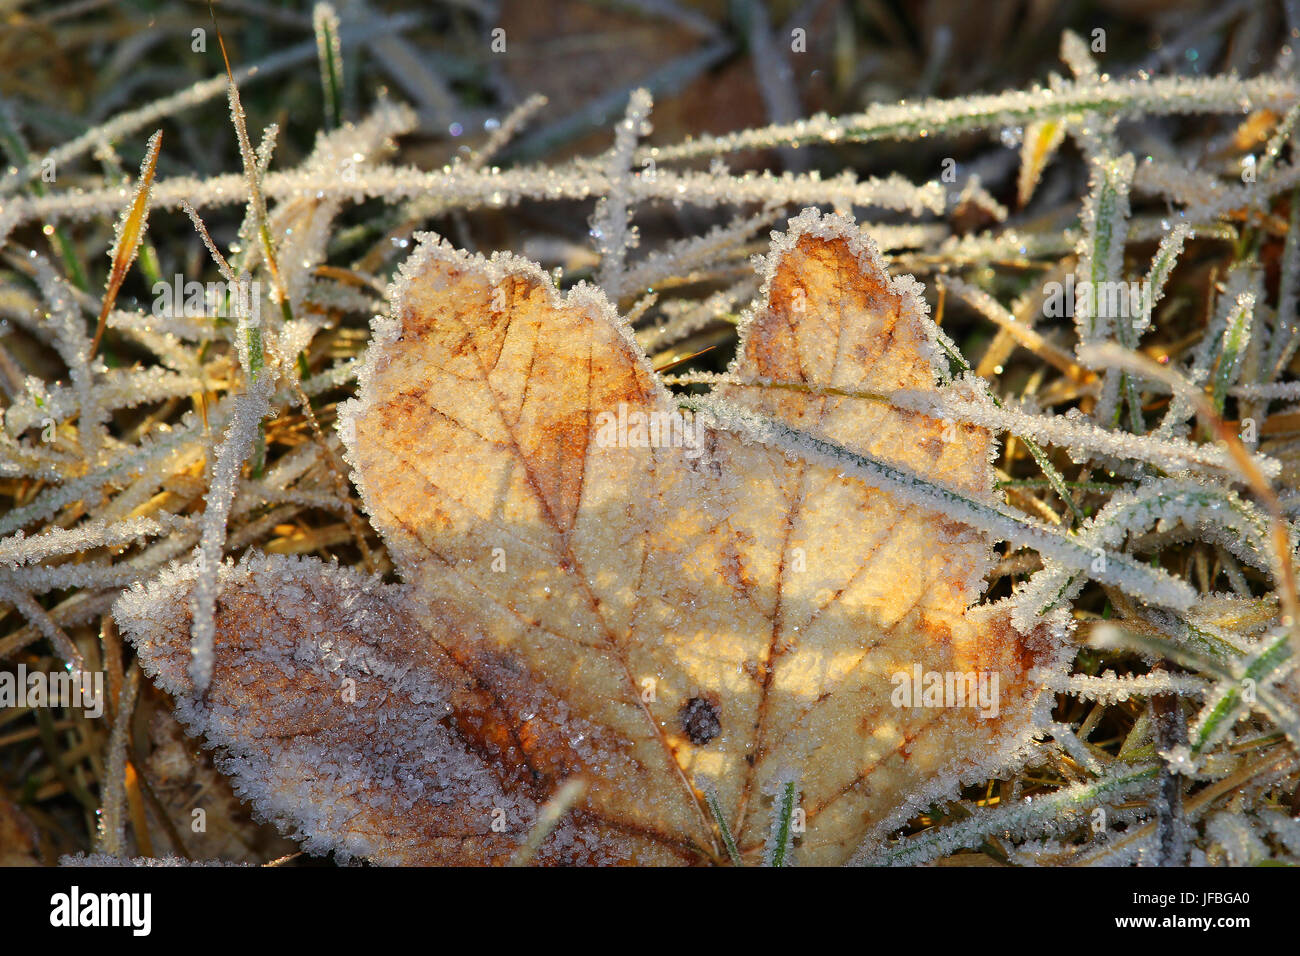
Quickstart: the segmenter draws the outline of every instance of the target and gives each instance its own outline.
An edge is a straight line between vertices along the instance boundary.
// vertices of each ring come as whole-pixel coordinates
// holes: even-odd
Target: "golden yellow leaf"
[[[112,265],[90,350],[92,356],[96,353],[106,327],[107,321],[127,271],[137,255],[147,229],[149,205],[162,136],[161,128],[149,140],[141,167],[141,172],[131,204],[123,212],[117,227],[116,238],[111,253]]]
[[[483,260],[426,237],[394,287],[392,316],[377,323],[358,398],[343,410],[341,428],[359,490],[403,580],[399,587],[311,561],[256,557],[222,571],[213,682],[199,697],[186,677],[192,568],[177,569],[121,600],[115,613],[161,686],[177,696],[181,717],[227,754],[224,766],[247,797],[318,851],[331,849],[393,863],[506,862],[525,841],[544,805],[567,779],[583,780],[582,796],[541,843],[536,862],[722,863],[729,859],[715,805],[744,862],[760,861],[768,843],[774,793],[795,783],[794,857],[803,864],[845,863],[926,804],[1021,760],[1052,699],[1037,668],[1060,668],[1064,642],[1059,625],[1018,634],[1004,605],[976,605],[994,555],[986,535],[830,468],[686,419],[602,294],[584,285],[562,296],[538,267],[506,255]],[[773,245],[763,298],[743,328],[739,355],[719,398],[993,501],[990,434],[857,396],[901,389],[935,389],[933,330],[913,279],[890,280],[873,246],[848,220],[807,211]]]
[[[1027,205],[1047,165],[1055,155],[1064,138],[1066,123],[1058,118],[1031,123],[1026,127],[1021,152],[1021,163],[1018,176],[1017,195],[1018,205],[1022,208]]]

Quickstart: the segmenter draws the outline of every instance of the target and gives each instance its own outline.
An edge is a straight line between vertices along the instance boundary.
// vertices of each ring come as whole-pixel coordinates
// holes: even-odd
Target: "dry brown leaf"
[[[745,863],[761,859],[778,786],[797,780],[796,857],[800,863],[842,863],[904,822],[917,808],[1020,761],[1052,700],[1035,668],[1060,668],[1064,635],[1046,623],[1023,637],[1011,627],[1005,605],[975,606],[994,555],[985,535],[828,468],[721,431],[701,430],[702,443],[640,448],[637,413],[672,422],[677,405],[602,294],[584,285],[562,296],[540,268],[510,256],[472,257],[427,236],[392,291],[393,315],[377,323],[357,400],[342,410],[341,425],[358,488],[404,582],[399,587],[311,560],[255,556],[222,570],[213,683],[197,696],[187,677],[191,568],[177,568],[121,599],[115,614],[159,685],[176,696],[179,715],[220,750],[238,791],[317,852],[331,849],[387,863],[508,862],[565,779],[583,778],[585,794],[540,845],[536,862],[723,863],[728,853],[704,795],[712,792]],[[717,391],[732,402],[992,500],[991,435],[840,393],[934,388],[932,329],[913,279],[889,279],[873,245],[848,220],[807,211],[773,245],[764,297],[744,330],[734,381]],[[914,672],[997,675],[997,715],[969,706],[895,706],[891,697]],[[622,415],[628,441],[611,444],[610,417]]]

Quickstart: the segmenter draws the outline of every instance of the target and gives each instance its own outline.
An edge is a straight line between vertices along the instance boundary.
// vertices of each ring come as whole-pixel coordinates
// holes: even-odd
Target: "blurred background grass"
[[[1251,2],[1053,2],[1014,0],[917,2],[600,2],[596,0],[467,0],[414,4],[337,2],[345,30],[342,117],[354,121],[385,94],[414,105],[420,128],[399,143],[396,161],[434,169],[482,145],[515,105],[540,92],[549,102],[496,162],[557,161],[605,150],[632,88],[648,85],[656,95],[652,144],[792,120],[821,111],[849,114],[877,102],[960,96],[1026,86],[1065,71],[1058,54],[1062,30],[1105,37],[1104,63],[1118,70],[1251,75],[1271,68],[1286,28],[1280,5]],[[223,70],[208,6],[199,2],[0,2],[0,94],[35,157],[120,113],[174,93]],[[0,863],[45,862],[93,846],[106,730],[72,713],[21,710],[0,714]],[[138,850],[263,862],[294,851],[293,845],[252,822],[225,782],[146,687],[128,783]],[[280,65],[240,83],[251,131],[276,123],[281,127],[273,168],[293,168],[309,153],[320,130],[328,128],[309,4],[226,0],[215,7],[234,69],[279,57]],[[979,173],[985,187],[1006,206],[1015,208],[1017,154],[980,133],[938,140],[761,151],[726,157],[732,169],[854,170],[861,178],[897,172],[916,182],[933,179],[945,157]],[[586,246],[590,204],[557,202],[439,217],[423,224],[470,248],[527,250],[534,239]],[[224,96],[160,121],[165,136],[157,176],[208,176],[240,169],[239,152]],[[332,241],[330,260],[383,277],[400,256],[382,240],[398,222],[396,211],[377,202],[347,208]],[[1069,143],[1024,217],[1059,229],[1073,225],[1087,169]],[[57,170],[57,189],[91,187],[138,168],[147,136],[135,134]],[[162,274],[210,272],[205,251],[184,215],[158,213],[149,225]],[[91,295],[103,289],[113,223],[99,219],[65,226]],[[695,235],[720,220],[717,211],[660,204],[637,217],[643,236]],[[336,520],[307,513],[283,549],[332,553],[356,561]],[[1117,752],[1138,721],[1142,706],[1109,708],[1093,739]],[[403,14],[412,21],[399,31],[359,44],[347,43],[348,26]],[[991,337],[985,326],[958,316],[944,326],[976,360]],[[365,341],[364,317],[343,321],[325,358],[357,353]],[[1195,117],[1176,133],[1203,144],[1234,131],[1232,119]],[[46,378],[61,372],[43,351],[14,333],[10,347],[26,367]],[[228,207],[204,215],[219,246],[233,242],[242,210]],[[283,416],[268,429],[268,447],[302,441],[302,420]],[[123,306],[152,298],[143,270],[133,269],[122,289]],[[46,252],[53,237],[38,225],[16,230],[12,243]],[[1181,277],[1192,289],[1205,289],[1219,264],[1202,261]],[[18,657],[34,669],[58,666],[38,643]],[[806,52],[774,57],[773,44],[789,45],[795,30],[805,30]],[[4,605],[0,636],[25,625],[20,614]],[[5,481],[6,501],[30,500],[31,486]],[[1022,794],[1060,779],[1028,775],[1015,785]],[[203,805],[208,831],[190,833],[191,811]],[[1005,857],[994,840],[978,858],[989,863]],[[1059,717],[1078,722],[1086,707],[1069,704]],[[992,784],[968,796],[994,799],[1000,785]],[[985,224],[976,220],[950,223],[957,232]],[[107,361],[127,361],[107,341]],[[171,492],[201,497],[202,484]],[[1201,311],[1189,307],[1186,321],[1199,326]],[[316,410],[328,426],[333,406]]]

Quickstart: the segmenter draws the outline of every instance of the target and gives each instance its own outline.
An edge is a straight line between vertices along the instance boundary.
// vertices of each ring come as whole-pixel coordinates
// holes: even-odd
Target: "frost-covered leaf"
[[[236,793],[298,837],[309,851],[363,856],[388,864],[505,862],[551,786],[588,762],[618,761],[617,749],[572,717],[562,702],[531,682],[509,661],[485,649],[451,648],[452,634],[429,634],[408,614],[406,592],[355,571],[302,559],[266,555],[221,568],[214,669],[206,694],[196,696],[186,667],[189,611],[185,596],[195,583],[192,566],[170,570],[145,590],[128,592],[114,610],[159,687],[176,696],[180,719],[220,749],[217,765],[234,779]],[[624,835],[585,816],[556,831],[539,858],[556,862],[672,861],[672,853],[634,834]],[[501,833],[490,826],[497,816],[505,822]]]
[[[881,838],[917,807],[1019,761],[1053,698],[1044,674],[1062,678],[1063,627],[1053,620],[1014,630],[1007,604],[976,606],[994,555],[985,534],[835,469],[686,419],[602,293],[584,285],[562,296],[541,268],[510,256],[472,257],[430,236],[404,266],[360,375],[360,397],[343,409],[341,427],[359,490],[403,581],[398,586],[313,562],[254,557],[219,572],[210,686],[196,695],[188,676],[192,569],[178,569],[121,599],[115,614],[159,684],[177,697],[181,716],[223,752],[224,768],[259,810],[301,834],[307,847],[391,862],[508,862],[566,781],[583,780],[582,794],[538,846],[535,862],[726,862],[725,830],[744,863],[763,860],[776,798],[797,778],[798,805],[788,815],[796,863],[840,863]],[[848,220],[807,211],[773,242],[762,298],[743,328],[740,352],[719,399],[958,488],[976,500],[995,501],[989,432],[856,396],[935,386],[935,334],[913,279],[890,280],[875,248]],[[933,674],[948,678],[949,696],[902,700],[917,682],[934,694]]]

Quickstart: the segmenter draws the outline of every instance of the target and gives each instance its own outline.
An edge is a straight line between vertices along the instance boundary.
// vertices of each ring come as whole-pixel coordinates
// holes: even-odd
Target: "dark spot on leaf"
[[[683,706],[680,713],[682,726],[692,743],[698,746],[705,745],[721,732],[720,716],[717,707],[710,701],[702,697],[694,697]]]

